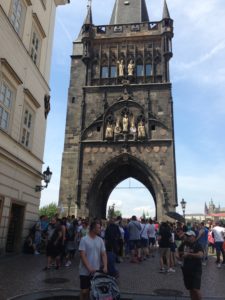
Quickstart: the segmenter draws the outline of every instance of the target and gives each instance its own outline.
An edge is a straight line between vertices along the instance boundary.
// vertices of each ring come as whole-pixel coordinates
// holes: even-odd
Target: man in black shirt
[[[202,259],[204,252],[201,245],[197,243],[196,239],[196,235],[195,232],[191,231],[187,231],[185,234],[185,238],[184,242],[180,245],[179,250],[180,257],[183,258],[183,264],[182,268],[185,287],[190,291],[190,295],[192,300],[200,300],[202,299],[200,291],[201,284],[202,266]]]

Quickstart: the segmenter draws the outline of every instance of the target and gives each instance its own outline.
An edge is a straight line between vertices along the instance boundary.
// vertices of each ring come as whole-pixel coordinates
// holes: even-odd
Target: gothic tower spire
[[[170,19],[170,16],[167,4],[166,0],[164,0],[163,16],[162,20],[163,19]]]
[[[89,0],[89,2],[87,6],[87,15],[84,21],[84,25],[91,25],[93,24],[92,17],[92,12],[91,1]]]
[[[146,5],[145,0],[126,0],[128,1],[122,0],[116,0],[114,6],[113,12],[111,18],[110,25],[123,24],[136,23],[149,22],[148,12],[147,9]]]

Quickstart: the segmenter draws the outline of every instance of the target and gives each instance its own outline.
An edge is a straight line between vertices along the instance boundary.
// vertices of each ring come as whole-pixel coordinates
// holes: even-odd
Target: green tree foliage
[[[108,218],[111,219],[109,218],[114,218],[118,216],[122,216],[122,215],[121,211],[117,210],[115,210],[115,202],[113,205],[108,207]]]
[[[51,204],[44,206],[40,208],[39,209],[39,216],[44,215],[48,216],[48,218],[52,218],[56,213],[57,215],[58,209],[58,208],[56,204],[55,203],[51,203]]]

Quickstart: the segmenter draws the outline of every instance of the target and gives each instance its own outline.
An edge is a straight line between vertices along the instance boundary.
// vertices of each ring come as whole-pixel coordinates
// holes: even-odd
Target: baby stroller
[[[91,281],[91,283],[90,300],[120,300],[120,293],[118,285],[114,277],[111,276],[104,273],[98,272],[96,272],[93,277]]]

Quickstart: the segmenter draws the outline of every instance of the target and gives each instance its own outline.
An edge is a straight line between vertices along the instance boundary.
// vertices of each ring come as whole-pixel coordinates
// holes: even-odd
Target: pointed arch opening
[[[166,206],[163,187],[161,182],[157,175],[142,161],[133,156],[129,154],[125,153],[113,159],[105,164],[98,172],[93,178],[93,179],[86,197],[86,203],[90,218],[105,218],[107,213],[107,204],[110,196],[112,192],[119,183],[131,177],[143,184],[152,196],[153,202],[155,205],[155,215],[161,217],[163,212],[161,208]],[[124,201],[128,201],[125,198]]]
[[[115,211],[120,212],[123,218],[129,218],[133,215],[135,215],[139,218],[142,217],[155,219],[156,215],[156,208],[154,200],[151,194],[147,188],[139,181],[131,177],[124,180],[117,185],[111,193],[107,203],[107,207],[106,211],[108,216],[108,209],[114,205],[115,205]]]

